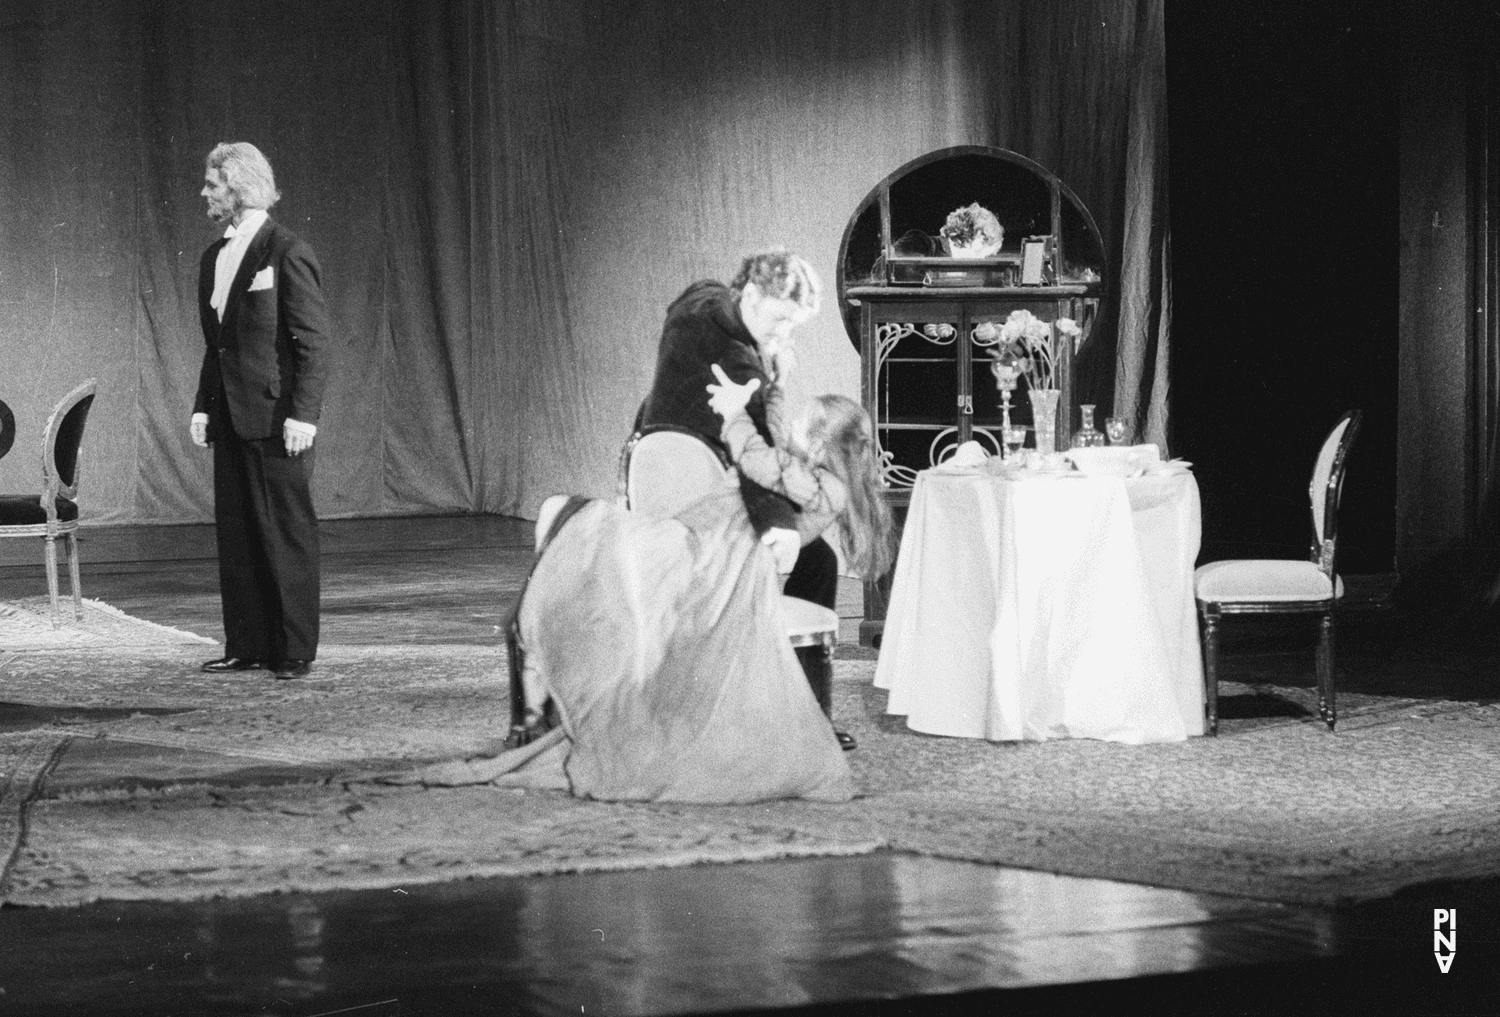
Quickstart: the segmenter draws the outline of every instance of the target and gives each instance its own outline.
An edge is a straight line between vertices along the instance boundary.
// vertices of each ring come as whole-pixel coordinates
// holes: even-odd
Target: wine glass
[[[1112,416],[1105,419],[1105,429],[1109,444],[1113,446],[1125,444],[1128,436],[1128,428],[1126,419]]]
[[[1011,426],[1003,429],[1002,436],[1007,453],[1007,458],[1015,456],[1024,446],[1027,432],[1023,426]]]

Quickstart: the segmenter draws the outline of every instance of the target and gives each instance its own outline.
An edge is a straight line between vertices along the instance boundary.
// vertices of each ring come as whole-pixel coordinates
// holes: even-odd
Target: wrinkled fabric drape
[[[1171,305],[1170,238],[1166,185],[1167,181],[1165,59],[1161,10],[1159,6],[1141,9],[1140,45],[1131,70],[1125,189],[1125,228],[1122,240],[1117,371],[1114,387],[1116,414],[1130,421],[1136,434],[1168,451],[1167,410]]]
[[[1164,430],[1167,323],[1162,0],[950,0],[771,0],[754,6],[708,0],[447,0],[441,4],[370,0],[207,5],[179,0],[12,1],[0,15],[0,203],[0,397],[17,411],[18,446],[0,465],[0,490],[39,484],[34,451],[49,407],[85,376],[101,382],[84,449],[83,514],[94,522],[202,521],[211,518],[210,458],[186,436],[202,341],[194,308],[196,259],[216,234],[199,198],[204,154],[219,140],[252,140],[271,158],[284,197],[272,214],[315,247],[345,346],[321,420],[317,503],[324,517],[463,511],[530,515],[550,493],[612,494],[617,453],[650,380],[664,307],[692,279],[730,276],[746,251],[779,243],[809,256],[832,293],[837,251],[849,214],[878,180],[918,154],[961,143],[1006,146],[1054,169],[1097,216],[1110,258],[1112,303],[1080,365],[1080,391],[1132,414],[1152,441]],[[858,395],[859,362],[836,314],[828,307],[803,333],[792,401],[826,390]]]

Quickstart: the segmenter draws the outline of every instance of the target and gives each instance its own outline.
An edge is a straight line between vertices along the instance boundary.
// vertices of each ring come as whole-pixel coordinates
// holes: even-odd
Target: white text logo
[[[1456,929],[1456,909],[1434,909],[1434,934],[1433,939],[1434,953],[1441,973],[1448,973],[1456,955],[1457,934]]]

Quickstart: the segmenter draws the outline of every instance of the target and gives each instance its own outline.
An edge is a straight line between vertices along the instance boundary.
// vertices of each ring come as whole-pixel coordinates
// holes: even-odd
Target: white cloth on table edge
[[[907,715],[909,728],[928,733],[999,740],[1087,737],[1134,743],[1177,740],[1203,732],[1202,683],[1192,579],[1201,533],[1197,483],[1185,469],[1127,480],[1119,477],[1070,477],[1067,482],[1014,483],[976,473],[935,469],[920,473],[903,534],[875,683],[891,692],[887,712]]]

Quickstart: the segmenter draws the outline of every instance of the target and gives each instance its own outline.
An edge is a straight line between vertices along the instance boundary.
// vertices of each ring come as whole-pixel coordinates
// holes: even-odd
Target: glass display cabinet
[[[839,252],[838,297],[846,328],[861,357],[863,401],[873,420],[887,496],[900,525],[918,471],[939,464],[963,442],[976,439],[995,454],[1001,453],[1003,407],[990,353],[1002,342],[986,324],[1000,326],[1014,310],[1027,310],[1043,323],[1072,318],[1082,331],[1072,341],[1055,340],[1056,386],[1060,391],[1055,428],[1056,450],[1067,449],[1077,416],[1073,402],[1073,358],[1088,340],[1105,296],[1106,268],[1102,241],[1092,214],[1055,174],[1022,155],[994,147],[962,146],[933,152],[909,162],[880,182],[862,201],[848,222]],[[890,576],[866,586],[861,643],[879,643]],[[949,217],[977,205],[980,219],[997,223],[1003,232],[998,244],[964,246],[963,223]],[[1035,430],[1024,375],[1008,400],[1011,424]]]

